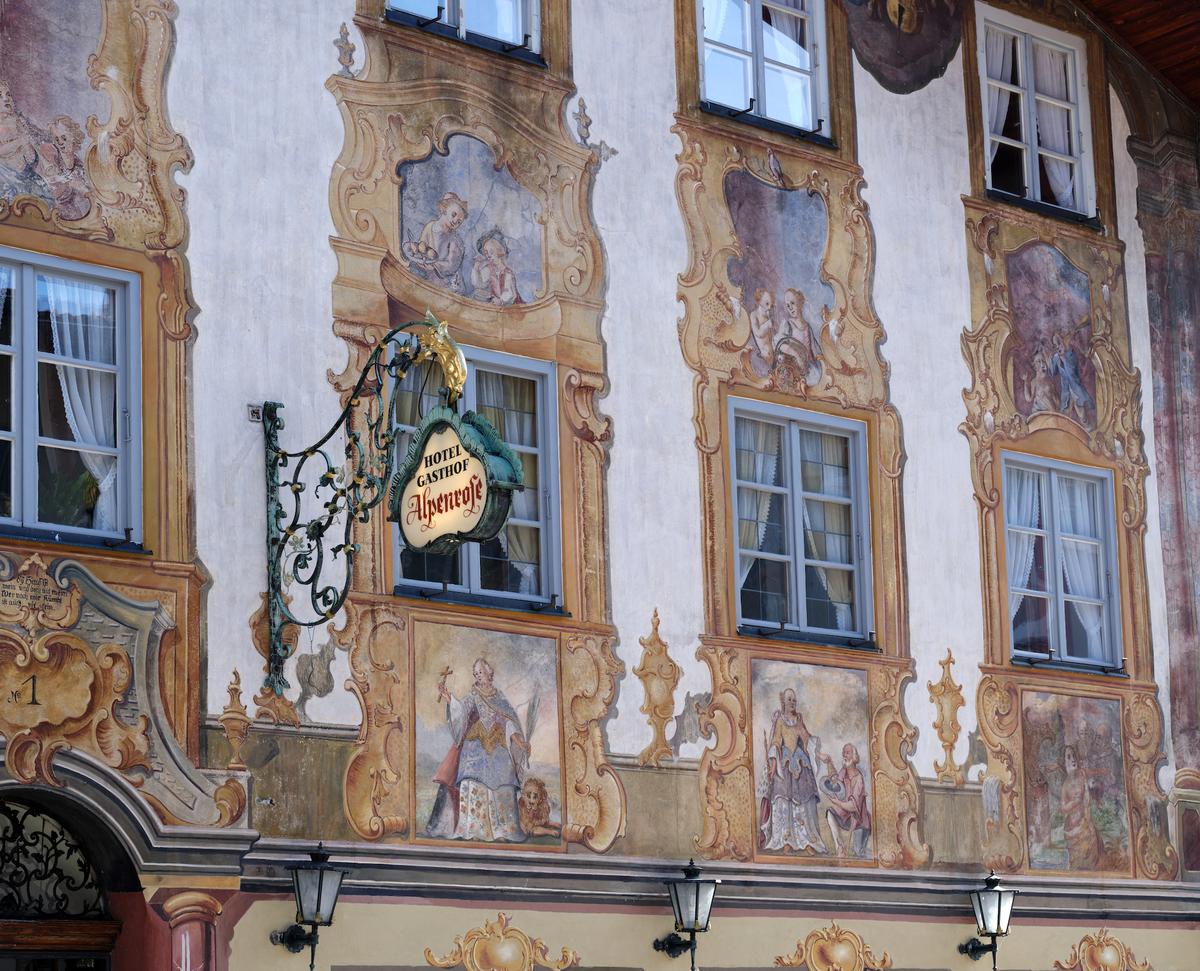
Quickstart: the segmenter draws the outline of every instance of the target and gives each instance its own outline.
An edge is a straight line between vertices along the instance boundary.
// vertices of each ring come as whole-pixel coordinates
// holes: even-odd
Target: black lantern
[[[675,920],[675,931],[655,941],[653,945],[655,950],[664,952],[673,959],[688,950],[691,955],[691,969],[695,971],[696,934],[707,931],[718,880],[699,880],[700,871],[692,859],[684,869],[684,879],[667,883]],[[688,934],[688,940],[681,937],[680,932]]]
[[[300,953],[306,945],[311,948],[310,971],[315,967],[315,956],[318,940],[318,928],[331,925],[342,881],[347,871],[329,865],[330,855],[325,852],[321,842],[316,850],[310,852],[311,861],[292,865],[288,868],[292,875],[297,911],[296,921],[285,930],[272,932],[270,937],[272,944],[283,944],[290,953]]]
[[[1002,887],[993,870],[985,881],[985,886],[969,893],[977,925],[977,934],[990,939],[990,943],[985,944],[977,938],[973,938],[958,947],[959,952],[968,956],[973,960],[978,960],[985,954],[992,954],[993,971],[996,971],[997,938],[1008,935],[1010,918],[1015,896],[1018,891]]]

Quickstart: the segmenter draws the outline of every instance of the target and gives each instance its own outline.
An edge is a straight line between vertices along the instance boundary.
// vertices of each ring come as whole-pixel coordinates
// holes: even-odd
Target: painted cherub
[[[475,299],[500,306],[507,306],[524,303],[517,289],[515,273],[508,264],[509,248],[504,235],[498,227],[493,227],[479,237],[476,243],[477,256],[474,261],[471,273],[471,279]]]
[[[418,275],[456,293],[465,292],[461,269],[465,253],[463,242],[458,230],[465,220],[468,212],[468,203],[451,190],[441,196],[436,204],[438,215],[424,226],[418,239],[405,242],[402,247],[404,255],[409,258],[411,267]]]
[[[70,116],[60,115],[50,124],[49,137],[36,147],[38,158],[34,168],[47,184],[53,202],[64,219],[78,219],[85,215],[90,207],[86,174],[79,154],[85,137],[78,124]]]
[[[779,338],[779,326],[775,319],[775,298],[773,293],[765,289],[758,289],[754,295],[755,305],[749,314],[751,337],[750,363],[753,370],[760,375],[764,376],[770,373],[774,365],[776,344]]]
[[[818,331],[809,324],[805,316],[805,296],[799,289],[789,288],[784,292],[784,307],[786,316],[781,326],[777,352],[778,356],[790,358],[795,364],[799,375],[803,375],[807,384],[815,384],[821,373],[821,351]]]

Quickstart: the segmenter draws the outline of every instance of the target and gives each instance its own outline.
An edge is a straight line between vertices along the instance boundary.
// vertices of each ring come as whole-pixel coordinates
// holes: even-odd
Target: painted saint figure
[[[1079,765],[1076,747],[1068,745],[1063,751],[1064,776],[1060,792],[1060,805],[1063,821],[1063,829],[1068,855],[1068,867],[1072,870],[1094,870],[1100,867],[1103,845],[1092,815],[1092,798],[1090,788],[1095,772],[1090,772]]]
[[[766,741],[767,790],[760,813],[760,846],[765,850],[803,851],[809,849],[824,854],[829,852],[819,831],[818,808],[819,793],[812,760],[808,752],[809,744],[820,744],[809,732],[799,711],[795,691],[789,688],[780,693],[780,707],[773,715],[770,733]]]
[[[502,231],[496,226],[479,236],[476,244],[477,256],[472,267],[471,278],[474,299],[501,306],[507,306],[524,303],[518,293],[515,273],[508,264],[509,246]]]
[[[867,803],[865,778],[859,766],[860,758],[856,745],[846,743],[842,750],[842,768],[836,769],[832,758],[828,754],[821,757],[827,771],[820,783],[829,805],[825,812],[840,856],[866,857],[871,829],[871,816]]]
[[[461,699],[453,698],[446,686],[447,669],[438,685],[438,700],[446,703],[446,715],[453,742],[434,778],[440,787],[426,828],[427,836],[494,842],[523,842],[528,836],[521,826],[518,796],[529,765],[529,745],[515,710],[494,683],[494,668],[481,656],[473,664],[474,683],[471,692]]]
[[[19,108],[14,100],[7,82],[0,78],[0,196],[11,198],[22,194],[45,195],[44,190],[35,168],[38,158],[37,146],[41,133]]]
[[[1074,348],[1066,344],[1061,332],[1056,332],[1052,338],[1052,353],[1049,363],[1050,374],[1059,376],[1059,411],[1069,416],[1076,417],[1081,424],[1085,423],[1086,409],[1093,404],[1093,399],[1086,389],[1081,377],[1079,360]]]
[[[403,245],[403,254],[409,258],[411,267],[419,276],[455,293],[466,293],[461,269],[465,253],[464,245],[458,230],[467,217],[468,203],[452,191],[447,191],[437,202],[438,217],[425,224],[418,239],[406,241]]]
[[[1047,352],[1044,342],[1038,341],[1030,362],[1032,373],[1024,375],[1023,390],[1029,405],[1031,413],[1056,411],[1053,378],[1050,371],[1050,356]]]

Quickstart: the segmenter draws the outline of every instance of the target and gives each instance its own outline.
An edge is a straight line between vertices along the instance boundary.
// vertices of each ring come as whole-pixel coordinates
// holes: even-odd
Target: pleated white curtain
[[[782,429],[777,425],[739,417],[736,421],[737,446],[736,450],[737,478],[744,482],[772,483],[780,460],[783,444]],[[772,501],[781,497],[777,494],[740,486],[737,495],[738,527],[739,547],[745,551],[761,550]],[[754,557],[740,556],[738,568],[739,588],[745,581],[754,562]]]
[[[987,74],[989,78],[1008,83],[1013,83],[1013,45],[1011,36],[987,25],[985,32],[985,50]],[[996,136],[1002,132],[1012,93],[1005,89],[990,85],[987,89],[989,114],[989,131]],[[989,163],[993,160],[1000,144],[989,139]]]
[[[1068,52],[1035,43],[1034,52],[1036,91],[1063,101],[1069,100],[1070,91],[1070,58]],[[1037,100],[1038,142],[1040,146],[1062,154],[1071,154],[1070,133],[1070,111],[1063,107]],[[1075,208],[1075,167],[1066,161],[1043,155],[1039,157],[1045,165],[1048,180],[1057,203],[1065,208]]]
[[[1059,475],[1056,493],[1056,514],[1060,532],[1098,539],[1100,535],[1095,487],[1092,483]],[[1096,544],[1063,538],[1060,545],[1067,594],[1097,600],[1102,599],[1100,546]],[[1071,600],[1069,604],[1086,633],[1088,659],[1104,660],[1103,627],[1104,608],[1102,604],[1087,603]]]
[[[50,313],[53,347],[55,355],[111,365],[116,363],[116,332],[115,309],[108,291],[94,285],[54,276],[39,276],[38,281],[45,296]],[[68,424],[74,440],[81,445],[116,447],[116,376],[112,371],[56,364]],[[99,494],[93,514],[92,528],[115,532],[118,526],[117,456],[81,451],[81,459],[98,486]]]
[[[1013,467],[1008,467],[1005,472],[1005,505],[1006,523],[1010,526],[1039,528],[1041,499],[1041,477],[1039,473]],[[1009,529],[1006,544],[1010,624],[1015,617],[1025,597],[1014,588],[1028,586],[1034,558],[1036,535]]]

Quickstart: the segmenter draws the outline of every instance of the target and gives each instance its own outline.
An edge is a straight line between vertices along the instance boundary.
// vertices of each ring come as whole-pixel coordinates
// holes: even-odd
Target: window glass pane
[[[538,455],[534,453],[520,453],[518,457],[522,464],[524,475],[524,489],[512,492],[511,517],[517,519],[540,521],[540,485],[538,467]]]
[[[1065,623],[1066,642],[1064,654],[1067,658],[1102,662],[1108,660],[1107,640],[1104,629],[1104,606],[1097,604],[1090,604],[1067,600],[1064,605],[1066,610]]]
[[[851,509],[850,505],[810,500],[805,500],[805,554],[807,558],[851,564],[853,560],[851,542]]]
[[[469,5],[464,5],[465,26],[470,31],[508,42],[518,44],[522,43],[524,30],[521,14],[521,0],[470,0]]]
[[[763,19],[763,55],[769,60],[800,69],[809,70],[811,66],[808,51],[809,43],[806,19],[785,14],[764,5],[762,13]]]
[[[1079,210],[1076,188],[1076,174],[1077,166],[1073,163],[1039,154],[1039,186],[1042,201],[1068,209]]]
[[[800,436],[802,480],[804,491],[846,497],[850,497],[849,452],[849,440],[843,436],[801,429]]]
[[[391,9],[410,13],[425,18],[434,18],[438,16],[438,5],[448,6],[447,0],[389,0],[387,5]],[[447,15],[443,14],[442,21],[446,20]]]
[[[1009,526],[1019,526],[1034,529],[1044,529],[1043,508],[1044,474],[1039,472],[1008,465],[1004,471],[1005,501],[1005,513],[1006,521]]]
[[[38,450],[38,518],[41,522],[64,526],[117,531],[117,459],[113,456],[40,446]]]
[[[540,531],[537,527],[508,525],[498,537],[480,545],[480,564],[481,584],[484,589],[540,596]]]
[[[1060,557],[1063,576],[1063,589],[1065,593],[1091,599],[1102,599],[1104,590],[1102,552],[1099,544],[1085,541],[1062,539],[1060,543]]]
[[[1034,84],[1036,92],[1062,100],[1074,101],[1072,79],[1074,58],[1071,52],[1046,45],[1035,40],[1033,44],[1034,56]]]
[[[992,152],[991,173],[991,187],[1023,198],[1027,193],[1025,175],[1025,154],[1023,150],[1014,146],[992,140],[990,148]]]
[[[6,440],[0,440],[0,516],[7,518],[13,515],[12,493],[13,451],[13,442]]]
[[[765,113],[768,117],[805,130],[813,130],[817,126],[813,114],[810,77],[768,64],[764,68],[765,84]]]
[[[985,73],[988,78],[1016,85],[1020,85],[1020,45],[1016,36],[989,24],[985,29]]]
[[[1078,155],[1074,132],[1073,112],[1069,109],[1047,102],[1035,100],[1039,146],[1060,154],[1069,155]]]
[[[435,362],[428,362],[419,366],[410,368],[396,388],[394,421],[399,425],[412,427],[419,423],[421,416],[440,403],[440,390],[445,382],[441,367]]]
[[[752,60],[748,55],[736,54],[730,51],[706,45],[704,57],[704,94],[706,99],[737,110],[747,109],[752,95],[751,76]]]
[[[0,354],[0,430],[12,431],[12,374],[14,363],[13,356],[8,354]]]
[[[39,434],[44,437],[90,445],[116,447],[116,376],[113,372],[41,362],[38,367],[39,401]]]
[[[14,291],[15,273],[12,267],[0,263],[0,344],[10,345],[13,339],[12,332],[14,308]]]
[[[999,102],[996,118],[998,125],[991,128],[992,133],[1017,141],[1026,142],[1023,124],[1023,95],[989,85],[989,102],[994,95]]]
[[[416,552],[403,545],[400,555],[400,570],[402,578],[408,581],[455,585],[462,585],[460,559],[459,553],[439,556]]]
[[[843,631],[855,630],[855,620],[853,582],[853,573],[845,570],[810,566],[805,568],[805,582],[807,606],[807,623],[809,627]]]
[[[740,549],[768,552],[784,555],[788,554],[786,503],[784,494],[766,492],[745,487],[739,487],[737,493],[738,521],[738,538]]]
[[[788,608],[789,594],[789,566],[787,562],[761,559],[743,555],[740,559],[741,584],[740,589],[741,611],[743,618],[777,624],[791,622]]]
[[[116,363],[116,302],[114,289],[69,278],[37,274],[38,351],[112,365]]]
[[[1042,591],[1047,591],[1047,574],[1045,558],[1045,537],[1022,531],[1009,529],[1008,533],[1006,553],[1008,562],[1008,575],[1010,589],[1028,589]]]
[[[1047,600],[1029,595],[1014,595],[1010,593],[1010,614],[1012,620],[1013,651],[1049,654],[1051,648],[1049,632],[1049,608]]]
[[[1056,478],[1056,513],[1058,520],[1058,529],[1060,533],[1097,539],[1101,537],[1101,519],[1100,482],[1059,474]]]
[[[786,465],[782,460],[783,426],[741,417],[735,421],[736,453],[736,476],[742,481],[781,486],[787,484]]]
[[[490,421],[505,441],[510,445],[534,447],[538,446],[537,411],[537,382],[530,379],[480,370],[476,372],[478,411]]]
[[[744,0],[703,0],[703,25],[705,38],[746,51],[750,51],[749,28],[750,4]]]

